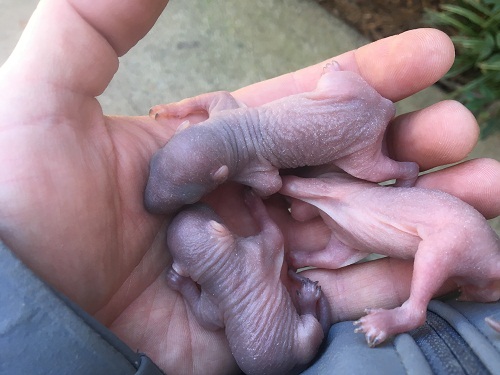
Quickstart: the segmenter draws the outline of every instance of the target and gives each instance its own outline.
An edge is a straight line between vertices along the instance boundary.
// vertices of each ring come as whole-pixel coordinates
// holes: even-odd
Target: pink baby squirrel
[[[268,196],[277,192],[282,184],[278,169],[333,164],[353,175],[371,181],[378,182],[396,178],[400,184],[411,186],[419,173],[419,166],[413,162],[398,162],[391,159],[383,152],[386,127],[395,114],[395,105],[389,100],[384,98],[356,73],[342,70],[336,61],[325,67],[314,91],[289,96],[255,108],[246,107],[237,101],[227,92],[217,92],[200,95],[176,103],[154,106],[149,113],[156,118],[167,117],[185,118],[191,114],[199,112],[209,113],[208,119],[195,125],[181,125],[177,133],[152,158],[149,177],[145,192],[145,204],[150,212],[163,214],[175,212],[184,205],[199,201],[201,197],[226,181],[233,181],[252,187],[259,196]]]
[[[392,310],[378,309],[367,309],[367,315],[354,323],[359,326],[355,331],[365,333],[368,344],[374,346],[381,343],[392,335],[408,331],[421,325],[425,322],[427,304],[447,279],[453,280],[461,288],[461,299],[482,302],[492,302],[500,299],[500,239],[481,214],[472,207],[459,199],[441,191],[421,188],[386,187],[358,179],[341,172],[324,174],[318,178],[301,178],[293,176],[284,176],[281,193],[312,205],[332,231],[330,240],[325,249],[311,252],[292,249],[289,256],[294,267],[314,266],[324,268],[335,269],[357,261],[369,253],[377,253],[393,257],[407,259],[414,258],[414,268],[409,299],[401,306]],[[487,319],[488,324],[500,332],[500,324],[492,319]],[[313,216],[310,208],[308,213],[300,206],[304,218]]]
[[[200,203],[184,208],[173,220],[167,232],[168,246],[173,258],[173,263],[167,274],[169,287],[181,293],[199,323],[210,330],[224,329],[233,355],[240,368],[247,374],[286,374],[297,371],[312,360],[329,328],[331,319],[328,302],[317,284],[291,271],[287,273],[283,266],[284,252],[282,235],[275,223],[271,220],[261,199],[248,190],[244,199],[251,214],[261,229],[260,234],[244,238],[233,235],[209,206]],[[291,283],[300,284],[298,289],[292,287]],[[290,295],[290,290],[296,290],[296,295]]]

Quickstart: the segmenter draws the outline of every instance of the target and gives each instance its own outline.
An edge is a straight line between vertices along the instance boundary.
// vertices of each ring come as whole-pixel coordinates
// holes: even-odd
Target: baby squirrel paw
[[[366,309],[365,312],[367,315],[361,318],[353,323],[357,327],[354,332],[357,333],[364,333],[367,343],[371,348],[381,343],[386,340],[389,335],[389,327],[387,327],[387,323],[388,319],[387,315],[388,311],[384,309]]]
[[[175,267],[170,267],[167,272],[166,274],[166,278],[168,286],[172,289],[176,291],[180,291],[180,290],[184,284],[188,282],[192,282],[192,281],[189,277],[183,276],[177,272],[174,268]]]
[[[307,278],[302,279],[300,288],[297,290],[298,302],[302,314],[311,314],[316,316],[316,309],[317,303],[321,297],[322,293],[321,288],[318,284],[318,281],[314,282]]]

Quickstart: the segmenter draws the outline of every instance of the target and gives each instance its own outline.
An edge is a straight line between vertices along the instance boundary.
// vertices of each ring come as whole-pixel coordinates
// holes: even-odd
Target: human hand
[[[116,59],[134,45],[154,23],[167,1],[132,1],[91,3],[76,0],[69,2],[42,0],[20,43],[0,73],[0,238],[43,279],[64,293],[113,330],[133,348],[146,353],[168,373],[229,373],[237,370],[223,333],[206,331],[199,326],[178,294],[167,288],[163,272],[171,260],[163,245],[167,218],[150,215],[143,208],[143,190],[146,182],[150,157],[173,134],[176,124],[168,122],[159,125],[148,117],[105,117],[96,98],[109,83],[118,65]],[[435,82],[451,65],[453,53],[449,39],[438,31],[420,30],[375,43],[336,58],[345,69],[357,71],[383,95],[397,101]],[[417,161],[423,168],[458,161],[469,152],[478,137],[475,119],[461,106],[452,102],[444,102],[414,114],[397,118],[390,130],[389,145],[393,157]],[[412,264],[397,261],[382,261],[334,272],[318,271],[311,277],[319,279],[331,301],[335,320],[357,318],[365,307],[400,303],[410,283],[404,280]],[[489,216],[499,215],[498,188],[494,184],[500,173],[498,163],[480,159],[420,178],[417,184],[441,188],[461,197]],[[277,98],[314,88],[324,63],[236,91],[235,96],[248,105],[259,105]],[[250,217],[246,215],[238,187],[224,186],[208,198],[234,229],[244,236],[255,229]]]

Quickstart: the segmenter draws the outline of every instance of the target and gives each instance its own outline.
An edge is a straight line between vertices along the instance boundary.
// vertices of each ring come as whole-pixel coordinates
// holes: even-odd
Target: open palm
[[[117,58],[134,45],[151,27],[168,1],[153,0],[113,2],[58,1],[42,0],[17,47],[0,72],[0,238],[31,268],[44,280],[67,295],[109,327],[132,347],[148,354],[168,373],[229,373],[237,370],[222,332],[208,332],[199,327],[179,295],[168,288],[161,275],[170,261],[164,239],[168,218],[148,214],[143,207],[143,193],[147,178],[150,157],[175,131],[175,123],[159,123],[148,117],[105,117],[96,98],[109,83],[118,66]],[[421,30],[382,41],[338,57],[343,67],[359,72],[385,96],[393,100],[399,100],[433,83],[450,67],[454,52],[447,37],[437,31]],[[418,161],[423,168],[458,161],[468,153],[476,141],[477,127],[471,115],[456,102],[444,102],[414,114],[395,119],[389,139],[389,148],[397,159]],[[489,217],[499,215],[500,209],[494,198],[499,192],[494,182],[500,175],[499,163],[489,160],[478,160],[421,178],[417,184],[442,188],[468,201]],[[323,63],[298,72],[247,87],[234,94],[248,105],[258,105],[280,97],[314,88]],[[246,235],[253,231],[250,217],[245,214],[238,187],[224,187],[209,198],[236,231]],[[374,280],[403,280],[394,295],[384,296],[384,303],[398,304],[408,290],[407,272],[411,264],[395,261],[381,261],[362,269],[373,276],[372,282],[356,281],[360,288],[373,286]],[[360,315],[364,306],[377,304],[382,297],[375,290],[360,300],[349,296],[335,299],[334,314],[335,320],[355,318]],[[341,286],[348,291],[362,268],[352,267],[341,272],[319,271],[310,277],[320,278],[327,294]],[[483,187],[470,194],[468,188],[473,182],[471,177],[483,180]],[[419,129],[430,122],[434,125],[432,139]],[[449,131],[451,121],[455,129]]]

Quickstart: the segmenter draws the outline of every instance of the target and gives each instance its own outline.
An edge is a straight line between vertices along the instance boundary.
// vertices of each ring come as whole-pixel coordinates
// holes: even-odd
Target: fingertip
[[[476,144],[479,136],[479,127],[473,114],[462,104],[453,100],[445,100],[424,109],[398,116],[393,122],[388,130],[387,143],[389,152],[396,160],[417,162],[422,170],[426,170],[438,166],[457,162],[465,158],[472,150]]]
[[[453,63],[455,54],[452,41],[444,32],[430,28],[423,28],[409,31],[377,41],[355,50],[355,57],[359,73],[383,96],[393,101],[397,101],[413,94],[435,83],[449,70]]]

